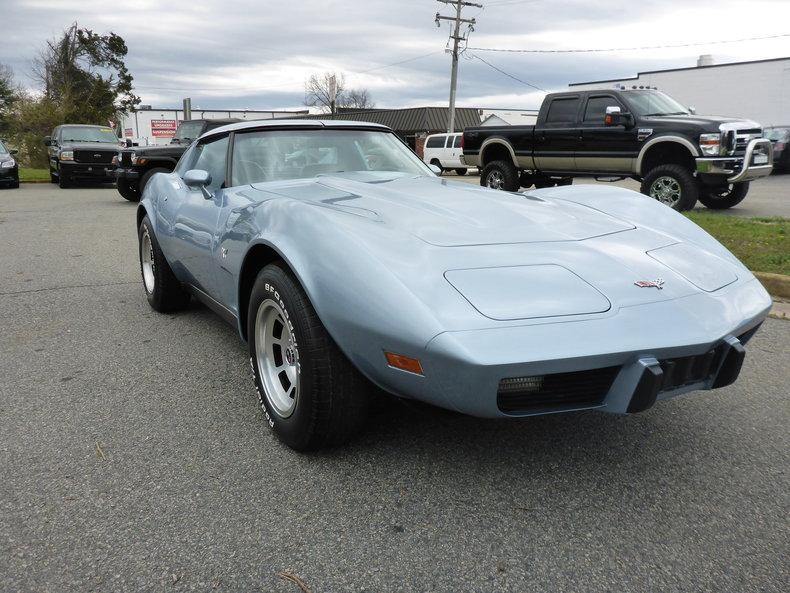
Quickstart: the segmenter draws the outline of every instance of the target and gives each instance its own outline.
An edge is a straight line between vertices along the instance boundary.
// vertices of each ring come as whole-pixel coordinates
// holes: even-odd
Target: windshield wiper
[[[674,112],[656,113],[652,113],[644,114],[643,117],[658,116],[684,115],[688,115],[688,112],[682,111],[678,112]]]

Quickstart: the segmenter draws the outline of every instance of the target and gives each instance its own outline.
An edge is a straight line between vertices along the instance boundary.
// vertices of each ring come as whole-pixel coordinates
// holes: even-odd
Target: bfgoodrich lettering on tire
[[[300,284],[282,263],[265,266],[258,275],[250,296],[247,323],[247,333],[253,378],[260,402],[269,424],[284,443],[296,450],[305,451],[342,443],[358,432],[364,425],[370,401],[370,386],[340,350],[322,324]]]

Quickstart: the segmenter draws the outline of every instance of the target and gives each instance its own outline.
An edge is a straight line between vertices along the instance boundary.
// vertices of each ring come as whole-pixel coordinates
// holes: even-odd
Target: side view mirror
[[[688,109],[689,109],[689,113],[693,115],[696,114],[696,107],[694,106],[689,106]]]
[[[53,144],[52,141],[51,136],[45,136],[44,139],[44,145],[46,146],[50,146]]]
[[[211,182],[211,176],[209,172],[204,170],[193,169],[185,172],[183,179],[186,186],[193,190],[200,189],[203,193],[205,199],[209,199],[213,198],[213,194],[209,191],[207,187]]]
[[[617,126],[621,125],[627,128],[633,127],[634,123],[633,114],[626,112],[622,112],[620,106],[607,106],[604,121],[604,126]]]
[[[441,175],[442,171],[439,167],[433,164],[429,164],[428,166],[437,176]]]
[[[9,149],[9,154],[14,155],[18,154],[19,151],[16,149],[11,149],[10,151]]]

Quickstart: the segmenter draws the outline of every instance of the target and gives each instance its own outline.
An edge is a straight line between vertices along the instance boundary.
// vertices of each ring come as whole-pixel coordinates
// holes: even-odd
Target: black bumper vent
[[[506,413],[533,413],[533,412],[595,406],[600,404],[610,389],[621,367],[615,366],[584,371],[550,374],[538,376],[506,378],[499,382],[497,401],[499,410]]]
[[[660,391],[666,391],[707,380],[718,370],[723,355],[724,347],[719,347],[699,355],[660,360],[659,364],[663,372],[663,380]]]

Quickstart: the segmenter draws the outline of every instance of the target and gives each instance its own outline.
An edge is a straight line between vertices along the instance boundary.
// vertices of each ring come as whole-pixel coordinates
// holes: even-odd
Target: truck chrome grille
[[[500,411],[507,413],[530,413],[543,411],[590,407],[600,405],[610,388],[621,367],[615,366],[597,369],[533,376],[506,378],[499,382],[497,397],[497,404]]]

